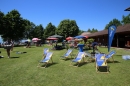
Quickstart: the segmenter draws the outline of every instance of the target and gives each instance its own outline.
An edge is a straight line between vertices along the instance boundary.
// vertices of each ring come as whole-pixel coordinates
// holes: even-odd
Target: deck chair
[[[117,52],[113,50],[114,51],[112,51],[108,54],[105,55],[106,60],[110,59],[111,57],[112,59],[114,64],[114,60],[113,55]]]
[[[90,61],[95,60],[95,56],[94,56],[90,53],[87,51],[85,51],[85,57],[88,57],[89,62]]]
[[[102,53],[97,50],[95,50],[95,53],[100,54],[98,53]]]
[[[45,64],[44,68],[46,68],[46,67],[50,60],[51,60],[53,64],[52,55],[54,54],[51,52],[47,52],[47,53],[44,59],[40,61],[40,62],[38,65],[39,68],[40,66],[40,63],[46,63]]]
[[[99,72],[105,73],[109,73],[109,71],[106,59],[105,58],[105,54],[95,54],[95,60],[96,66],[96,70],[97,74]],[[100,69],[105,69],[105,71],[103,70]]]
[[[63,56],[61,56],[61,59],[67,59],[70,55],[72,59],[72,52],[73,50],[72,49],[68,49],[66,53],[65,52]]]
[[[71,66],[73,62],[76,62],[77,64],[77,68],[83,59],[84,62],[85,53],[83,52],[79,52],[75,58],[75,60],[74,58],[70,64]]]
[[[43,57],[45,57],[47,53],[48,51],[49,53],[49,48],[44,48],[43,51]]]

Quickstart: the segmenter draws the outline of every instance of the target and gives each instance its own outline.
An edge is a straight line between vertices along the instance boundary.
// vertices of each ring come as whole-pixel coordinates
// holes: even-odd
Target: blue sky
[[[125,11],[123,10],[130,6],[130,0],[0,0],[0,10],[6,14],[8,12],[14,9],[18,10],[23,18],[27,19],[33,22],[37,25],[42,24],[44,28],[46,27],[49,22],[50,22],[57,27],[59,25],[60,21],[65,19],[76,20],[77,24],[81,30],[87,31],[89,27],[90,29],[94,28],[99,30],[99,31],[104,29],[104,28],[112,19],[116,18],[120,20],[121,20],[123,15],[127,16],[130,12]]]

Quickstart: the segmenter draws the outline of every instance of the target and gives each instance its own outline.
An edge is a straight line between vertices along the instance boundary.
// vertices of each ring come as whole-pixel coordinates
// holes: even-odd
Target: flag
[[[108,29],[108,51],[109,53],[110,49],[113,39],[114,35],[116,31],[116,27],[117,28],[115,25],[111,25]]]

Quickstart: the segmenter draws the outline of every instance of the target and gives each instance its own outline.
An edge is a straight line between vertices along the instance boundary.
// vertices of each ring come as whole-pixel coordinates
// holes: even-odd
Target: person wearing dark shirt
[[[11,40],[12,46],[11,51],[13,51],[14,43],[12,40],[11,38]]]
[[[5,43],[5,48],[7,52],[8,58],[10,58],[10,51],[12,47],[13,44],[9,38]]]
[[[97,47],[98,43],[96,42],[94,42],[92,43],[93,53],[95,53],[95,49],[97,49]]]

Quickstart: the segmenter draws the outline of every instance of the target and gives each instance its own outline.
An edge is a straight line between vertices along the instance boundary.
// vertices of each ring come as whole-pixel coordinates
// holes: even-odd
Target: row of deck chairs
[[[53,64],[52,56],[53,54],[51,51],[50,53],[48,48],[45,48],[43,51],[43,57],[41,61],[39,62],[38,66],[39,68],[41,63],[45,63],[45,64],[43,68],[47,68],[46,67],[50,60],[51,60]],[[84,60],[85,54],[84,52],[79,52],[72,61],[70,65],[72,65],[73,62],[76,62],[78,64],[76,66],[78,67],[81,62],[82,61],[86,61]],[[62,56],[59,58],[62,59],[67,60],[70,56],[72,59],[72,54],[73,56],[72,52],[73,50],[72,49],[68,49],[66,53]]]
[[[115,51],[112,51],[108,54],[103,54],[99,52],[96,54],[94,55],[96,56],[91,55],[90,53],[86,51],[87,52],[79,52],[77,53],[79,54],[75,55],[75,59],[74,57],[70,64],[71,66],[73,62],[77,63],[76,67],[77,65],[77,68],[82,61],[85,62],[86,62],[85,59],[85,57],[88,57],[95,60],[96,66],[96,71],[100,70],[99,69],[99,67],[105,66],[104,67],[106,66],[107,68],[107,60],[112,57],[113,58],[114,53],[115,55]],[[52,57],[53,53],[48,51],[50,50],[47,48],[46,47],[43,51],[43,58],[40,62],[38,66],[39,68],[40,64],[41,63],[45,63],[44,69],[45,68],[46,68],[47,65],[50,60],[51,60],[53,64]],[[66,53],[62,56],[61,57],[60,59],[64,59],[65,60],[69,58],[70,56],[72,59],[73,53],[72,55],[73,49],[68,49]],[[114,58],[113,61],[114,63]]]

